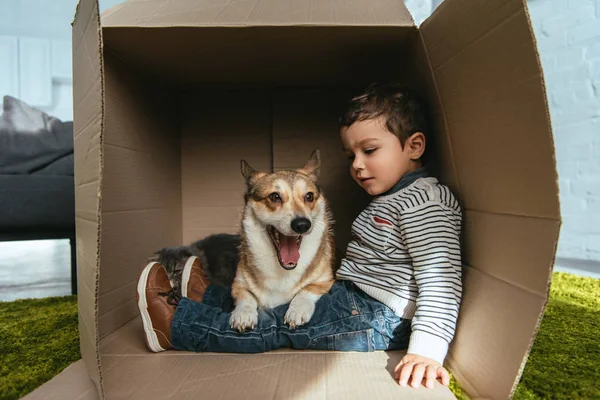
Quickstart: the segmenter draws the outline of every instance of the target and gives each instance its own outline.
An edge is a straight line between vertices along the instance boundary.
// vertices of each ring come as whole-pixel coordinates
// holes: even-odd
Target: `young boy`
[[[153,352],[171,348],[198,351],[235,352],[262,352],[282,347],[351,351],[409,349],[395,369],[395,377],[402,386],[419,387],[425,378],[425,387],[431,388],[437,378],[447,387],[450,377],[442,365],[454,333],[462,293],[460,244],[461,210],[450,190],[428,175],[421,162],[426,145],[424,112],[421,106],[410,94],[395,87],[372,84],[364,93],[352,99],[346,112],[340,119],[341,137],[344,149],[351,163],[350,172],[354,180],[374,199],[352,224],[352,239],[337,274],[338,282],[316,304],[314,315],[308,323],[293,330],[283,323],[287,305],[260,311],[258,327],[241,334],[230,328],[229,322],[232,300],[228,291],[208,282],[197,259],[191,260],[192,267],[184,270],[182,299],[173,293],[165,268],[156,263],[149,264],[143,272],[138,283],[138,295],[145,300],[138,303],[142,317],[156,334],[146,336],[147,345]]]

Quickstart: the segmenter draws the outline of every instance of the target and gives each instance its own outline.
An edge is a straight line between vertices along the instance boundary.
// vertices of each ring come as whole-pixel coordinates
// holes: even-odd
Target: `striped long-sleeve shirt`
[[[338,278],[350,280],[366,293],[390,307],[399,317],[412,320],[412,330],[408,352],[431,358],[442,363],[448,350],[448,345],[453,338],[462,294],[460,238],[462,215],[460,207],[450,190],[433,178],[427,177],[418,179],[407,186],[391,194],[376,197],[354,222],[352,228],[353,240],[349,243],[346,254],[337,273]]]

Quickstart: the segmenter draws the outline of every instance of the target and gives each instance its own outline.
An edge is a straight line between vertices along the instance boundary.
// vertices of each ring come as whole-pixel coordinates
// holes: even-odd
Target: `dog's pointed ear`
[[[298,171],[309,176],[312,180],[316,181],[318,179],[320,171],[320,153],[318,149],[315,149],[312,153],[310,158],[303,168]]]
[[[242,159],[241,162],[241,172],[243,176],[247,181],[251,178],[252,174],[256,172],[246,161]]]
[[[245,179],[247,183],[251,184],[261,177],[265,175],[265,173],[254,170],[245,160],[241,160],[241,172]]]

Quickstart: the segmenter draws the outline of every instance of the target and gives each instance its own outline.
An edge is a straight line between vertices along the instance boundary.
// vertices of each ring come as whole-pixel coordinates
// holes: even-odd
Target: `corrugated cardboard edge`
[[[98,400],[96,387],[90,378],[89,373],[84,361],[81,359],[72,363],[56,376],[52,379],[36,389],[32,392],[23,397],[23,400]]]
[[[535,328],[526,352],[523,359],[514,382],[510,395],[511,400],[515,393],[521,378],[531,350],[536,338],[549,300],[552,277],[553,267],[555,262],[558,243],[560,235],[561,218],[560,213],[560,198],[559,193],[557,193],[559,209],[558,231],[554,245],[554,255],[551,260],[551,264],[549,267],[548,279],[546,293],[546,298],[537,321]],[[555,167],[555,177],[557,190],[561,190],[558,181],[558,173],[556,169],[556,156],[551,117],[549,110],[547,93],[545,79],[539,55],[537,40],[531,24],[531,18],[526,0],[521,0],[527,17],[529,29],[534,46],[534,50],[536,54],[536,58],[540,72],[541,83],[544,94],[544,100],[547,118],[549,137],[553,149],[552,156]]]
[[[96,29],[98,37],[98,44],[101,97],[99,144],[99,159],[98,188],[97,193],[98,203],[96,213],[96,220],[98,224],[97,231],[97,245],[95,257],[95,269],[94,274],[95,278],[94,299],[94,325],[95,333],[94,340],[95,360],[86,359],[84,346],[80,339],[80,349],[91,378],[95,386],[100,399],[105,399],[103,387],[102,371],[101,364],[98,337],[98,305],[97,301],[99,292],[99,274],[101,218],[101,193],[103,160],[102,153],[104,121],[104,89],[103,66],[102,43],[102,34],[99,16],[99,4],[97,0],[80,0],[76,7],[74,19],[72,23],[72,27],[83,18],[87,21],[94,20],[96,23]],[[82,7],[82,3],[93,1],[90,5],[90,12],[89,16],[81,16]],[[78,300],[79,308],[86,299],[80,294]],[[81,270],[80,263],[78,262],[78,275]],[[77,232],[77,240],[81,240],[79,235]],[[91,28],[86,26],[84,32]],[[74,132],[74,138],[77,133],[78,132]],[[78,261],[80,257],[78,252]]]

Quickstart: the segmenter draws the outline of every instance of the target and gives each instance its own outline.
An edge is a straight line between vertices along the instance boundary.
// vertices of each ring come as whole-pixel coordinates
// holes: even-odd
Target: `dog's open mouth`
[[[268,226],[267,231],[277,253],[279,262],[282,268],[288,270],[292,270],[297,266],[300,256],[299,250],[302,240],[302,236],[287,236],[282,234],[272,226]]]

